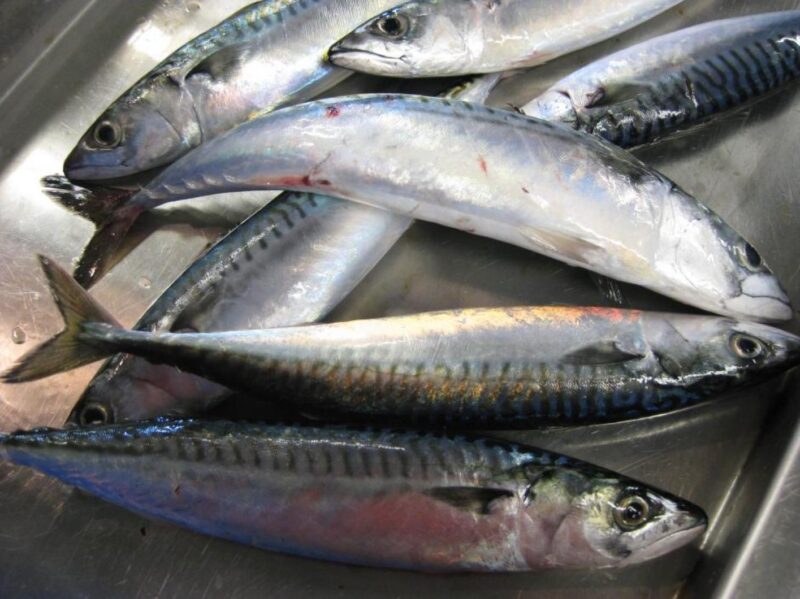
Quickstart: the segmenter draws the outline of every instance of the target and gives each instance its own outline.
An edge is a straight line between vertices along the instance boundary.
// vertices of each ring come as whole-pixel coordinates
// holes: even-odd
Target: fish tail
[[[113,265],[116,255],[131,228],[143,210],[136,206],[127,206],[116,211],[109,220],[98,226],[94,234],[84,249],[73,273],[75,280],[86,289],[91,288]]]
[[[53,297],[65,323],[64,330],[27,354],[11,369],[1,376],[6,383],[21,383],[40,379],[86,365],[112,355],[116,352],[114,341],[106,334],[120,327],[113,317],[103,308],[65,271],[47,257],[39,256],[39,260],[47,278]]]
[[[90,189],[77,185],[63,175],[53,175],[42,178],[41,182],[44,193],[56,202],[75,214],[92,222],[98,227],[110,220],[119,209],[125,205],[127,201],[137,193],[136,189],[130,188],[103,186],[94,186]]]
[[[84,250],[74,272],[74,277],[82,286],[89,288],[106,273],[128,232],[143,210],[139,207],[128,202],[136,193],[135,189],[116,188],[103,186],[89,189],[76,185],[64,176],[54,175],[42,179],[43,190],[52,199],[74,213],[94,223],[96,227],[96,232]]]

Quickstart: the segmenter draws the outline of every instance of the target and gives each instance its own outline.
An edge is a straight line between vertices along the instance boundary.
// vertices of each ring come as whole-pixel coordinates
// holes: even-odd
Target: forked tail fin
[[[104,187],[87,189],[74,184],[65,177],[56,175],[42,178],[43,191],[54,200],[72,212],[94,223],[97,230],[83,252],[75,269],[74,277],[84,288],[89,288],[105,274],[112,264],[116,254],[131,227],[142,212],[142,208],[128,203],[131,197],[137,193],[135,189]]]
[[[43,256],[38,257],[47,278],[54,300],[65,322],[65,329],[27,354],[10,370],[1,377],[8,383],[19,383],[37,380],[100,360],[114,353],[114,348],[97,340],[81,334],[88,323],[100,323],[117,328],[121,325],[103,308],[65,271],[51,260]]]

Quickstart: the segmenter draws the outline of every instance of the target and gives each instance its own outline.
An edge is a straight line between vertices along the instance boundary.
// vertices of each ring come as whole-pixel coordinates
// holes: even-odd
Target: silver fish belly
[[[287,193],[277,198],[237,228],[188,269],[149,309],[136,325],[136,329],[148,331],[216,331],[271,328],[312,323],[324,317],[343,300],[382,258],[409,227],[413,220],[381,210],[325,196],[300,193]],[[111,359],[92,381],[73,410],[69,421],[81,425],[145,419],[165,415],[182,415],[203,412],[224,399],[231,393],[227,388],[172,366],[156,365],[129,354],[120,354]]]
[[[614,421],[679,409],[794,366],[800,358],[800,338],[776,328],[715,317],[645,313],[610,309],[553,307],[461,310],[401,317],[276,329],[194,334],[155,333],[122,329],[68,274],[44,257],[42,265],[65,320],[65,330],[28,354],[3,377],[6,382],[19,383],[39,379],[123,351],[179,368],[276,403],[319,415],[416,424],[451,423],[468,427],[527,427],[542,424]]]
[[[580,130],[597,135],[619,146],[631,147],[656,141],[678,131],[687,129],[727,111],[747,105],[774,92],[800,77],[800,11],[788,11],[710,22],[668,34],[621,51],[588,65],[556,83],[546,92],[523,107],[523,112],[531,116],[562,122]]]
[[[539,65],[555,58],[610,38],[656,16],[683,0],[536,0],[466,0],[462,1],[436,0],[415,0],[400,5],[366,22],[331,48],[329,55],[332,62],[340,66],[377,75],[401,77],[433,77],[495,72]]]
[[[413,96],[367,95],[320,101],[285,109],[248,123],[203,146],[170,167],[125,206],[133,214],[170,201],[235,190],[281,189],[310,190],[338,196],[514,244],[622,281],[641,285],[689,304],[717,313],[750,320],[784,320],[792,317],[788,297],[757,251],[717,216],[670,181],[630,155],[595,138],[543,121],[467,103]]]
[[[221,241],[174,283],[144,315],[135,328],[150,331],[190,330],[200,332],[281,327],[311,323],[322,319],[347,295],[380,260],[410,226],[412,219],[386,211],[330,197],[311,194],[287,193],[274,200]],[[93,380],[73,410],[68,421],[79,424],[122,422],[168,415],[183,415],[200,413],[228,396],[228,389],[174,367],[154,365],[131,355],[121,354],[113,358]],[[467,97],[474,102],[484,102],[504,74],[476,78],[450,91],[453,97]]]
[[[39,470],[115,504],[210,535],[278,551],[355,564],[432,571],[468,571],[501,572],[564,568],[622,567],[664,555],[698,538],[706,528],[706,517],[698,507],[624,477],[557,454],[501,442],[406,433],[186,421],[159,422],[65,431],[35,431],[0,437],[0,458]]]

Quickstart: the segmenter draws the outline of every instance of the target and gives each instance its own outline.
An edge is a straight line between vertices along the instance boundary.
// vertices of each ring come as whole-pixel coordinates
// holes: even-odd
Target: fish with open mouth
[[[234,191],[285,189],[324,193],[510,243],[621,281],[643,286],[698,308],[744,320],[779,321],[793,318],[788,296],[757,250],[718,216],[671,181],[626,152],[599,139],[550,122],[466,102],[420,96],[371,94],[323,100],[287,108],[251,121],[203,145],[169,167],[148,186],[119,207],[115,215],[116,244],[143,211],[177,200]]]
[[[625,477],[561,455],[499,441],[404,432],[282,426],[185,420],[151,422],[58,431],[42,430],[0,436],[0,459],[35,469],[117,505],[209,535],[280,552],[354,564],[440,572],[507,572],[565,568],[605,568],[629,566],[665,555],[698,539],[706,528],[706,517],[699,507]]]
[[[730,19],[705,23],[646,41],[589,64],[556,83],[546,92],[523,107],[521,111],[530,116],[564,123],[576,129],[599,136],[621,147],[632,147],[657,141],[675,132],[685,130],[728,111],[751,104],[797,80],[800,75],[800,11],[786,11]]]
[[[502,428],[615,421],[668,412],[699,403],[726,390],[752,384],[800,362],[800,337],[765,325],[737,322],[718,317],[653,313],[600,308],[538,307],[458,310],[399,317],[275,329],[205,333],[168,333],[124,330],[70,276],[47,258],[40,258],[56,302],[67,324],[64,331],[27,355],[3,377],[6,382],[17,383],[38,379],[92,362],[118,352],[128,352],[157,363],[165,363],[272,402],[293,407],[310,415],[416,425],[455,425],[474,428]]]
[[[539,65],[558,57],[611,38],[648,20],[679,4],[682,0],[521,0],[412,0],[371,19],[335,44],[329,51],[329,61],[339,66],[376,75],[396,77],[434,77],[496,72]]]

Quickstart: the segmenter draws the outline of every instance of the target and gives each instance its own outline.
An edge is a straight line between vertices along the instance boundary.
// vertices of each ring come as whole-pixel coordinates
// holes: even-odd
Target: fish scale
[[[153,305],[135,326],[144,330],[192,330],[207,331],[252,327],[297,325],[319,320],[344,298],[405,232],[412,219],[330,197],[301,193],[285,193],[238,227],[189,268]],[[72,423],[87,423],[86,415],[94,414],[106,422],[199,412],[221,400],[228,394],[226,390],[174,369],[157,371],[143,360],[128,355],[113,357],[94,379],[69,416]],[[500,76],[473,79],[451,93],[482,103]],[[157,402],[153,400],[153,390],[164,390]],[[254,285],[258,292],[248,290],[254,281],[263,283]],[[310,236],[317,240],[313,245],[305,242]]]
[[[621,147],[632,147],[657,141],[664,136],[730,110],[745,106],[778,90],[800,77],[800,11],[787,11],[707,23],[650,40],[590,64],[553,85],[548,92],[523,107],[523,112],[532,116],[568,121],[576,128],[599,136]],[[565,95],[573,104],[567,109],[563,103]]]
[[[520,246],[564,262],[648,288],[709,311],[754,320],[784,320],[791,315],[786,294],[759,254],[719,217],[664,176],[611,145],[548,122],[470,104],[425,97],[372,94],[319,101],[293,107],[251,121],[205,145],[176,162],[126,204],[133,214],[170,202],[224,192],[284,188],[325,193]],[[398,147],[393,131],[417,130]],[[697,261],[700,252],[710,259]],[[431,162],[440,167],[431,172]]]
[[[411,424],[448,424],[477,428],[527,427],[545,424],[612,421],[674,410],[710,398],[723,391],[757,382],[800,361],[800,339],[779,329],[715,317],[665,314],[597,308],[553,307],[474,309],[300,327],[209,333],[170,333],[124,330],[63,270],[44,257],[41,262],[67,326],[63,332],[26,355],[3,378],[12,383],[34,380],[123,351],[157,363],[164,363],[287,408],[330,418],[364,419]],[[493,409],[498,401],[510,407],[506,412]],[[597,390],[590,403],[587,392],[594,385]],[[591,383],[581,375],[590,372]]]
[[[317,96],[350,76],[350,72],[331,65],[324,59],[327,48],[340,37],[364,20],[391,7],[394,0],[266,0],[248,6],[180,48],[136,83],[109,107],[82,138],[65,162],[64,171],[68,178],[79,181],[104,181],[139,174],[168,164],[195,147],[261,113]],[[99,199],[81,214],[100,224],[107,219],[96,212]]]
[[[310,427],[240,423],[160,420],[156,422],[55,431],[40,430],[0,436],[0,458],[31,467],[140,514],[182,525],[200,532],[269,549],[357,564],[436,571],[518,571],[565,567],[616,567],[661,556],[697,538],[705,528],[706,517],[697,507],[606,470],[550,452],[499,441],[401,431]],[[630,498],[648,506],[648,515],[633,527],[620,525],[617,513]]]
[[[496,72],[539,65],[564,55],[611,38],[648,20],[679,4],[682,0],[536,0],[508,0],[496,1],[474,0],[416,0],[405,2],[365,23],[331,48],[329,54],[331,62],[343,67],[376,75],[400,77],[435,77]]]

